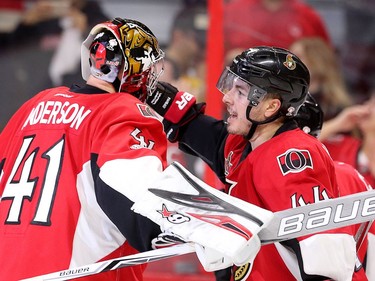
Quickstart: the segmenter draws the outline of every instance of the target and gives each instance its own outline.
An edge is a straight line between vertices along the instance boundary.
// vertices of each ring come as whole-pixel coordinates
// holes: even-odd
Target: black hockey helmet
[[[308,93],[306,100],[302,105],[299,110],[295,118],[297,122],[299,127],[305,132],[317,138],[319,137],[323,124],[324,114],[322,109],[310,93]]]
[[[250,85],[250,91],[248,95],[249,107],[257,106],[265,94],[270,93],[274,93],[279,94],[282,103],[280,113],[281,116],[295,116],[300,106],[305,100],[309,85],[310,77],[308,69],[300,59],[288,50],[275,47],[260,46],[248,49],[236,56],[231,65],[224,70],[217,84],[217,88],[224,93],[226,88],[231,86],[229,80],[239,78]]]
[[[156,86],[157,82],[162,70],[158,71],[155,64],[164,57],[164,53],[160,48],[157,39],[149,28],[140,22],[129,19],[115,18],[113,20],[101,23],[93,27],[85,41],[83,42],[81,50],[81,58],[82,76],[86,81],[90,74],[98,78],[112,83],[118,92],[127,92],[137,97],[143,101],[146,97],[147,93],[151,93]],[[117,74],[122,71],[121,79],[117,78]]]

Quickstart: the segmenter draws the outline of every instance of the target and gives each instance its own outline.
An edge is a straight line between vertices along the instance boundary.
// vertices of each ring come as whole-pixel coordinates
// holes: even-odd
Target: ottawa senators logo
[[[247,264],[237,267],[234,272],[234,280],[236,281],[247,280],[245,279],[249,276],[251,265],[252,264],[248,263]]]
[[[292,55],[290,54],[288,54],[286,58],[286,61],[283,63],[285,67],[286,67],[290,70],[294,70],[296,67],[296,63],[293,59]]]
[[[225,158],[225,168],[224,172],[226,176],[228,175],[230,170],[233,165],[231,162],[233,153],[233,151],[229,151],[231,152],[227,155],[229,156]]]
[[[160,120],[155,112],[155,111],[145,104],[139,104],[138,102],[137,106],[140,112],[144,117],[149,118],[154,118]]]
[[[309,168],[313,169],[313,165],[310,153],[308,150],[289,149],[283,154],[277,157],[278,163],[282,173],[284,176],[289,173],[298,173],[308,168]]]

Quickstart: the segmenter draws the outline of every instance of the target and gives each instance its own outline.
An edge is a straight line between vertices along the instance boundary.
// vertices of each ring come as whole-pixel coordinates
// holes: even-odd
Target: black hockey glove
[[[186,92],[178,91],[178,89],[166,82],[158,82],[157,86],[154,92],[147,97],[146,103],[160,115],[163,117],[164,129],[167,135],[169,141],[174,142],[178,141],[180,137],[179,134],[181,127],[185,125],[201,113],[204,113],[205,107],[205,103],[196,104],[196,98],[192,95]]]

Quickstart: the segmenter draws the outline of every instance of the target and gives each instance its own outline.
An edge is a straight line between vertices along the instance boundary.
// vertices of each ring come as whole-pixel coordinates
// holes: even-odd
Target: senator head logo
[[[296,67],[296,63],[293,59],[292,55],[290,54],[288,54],[286,58],[285,62],[283,62],[284,66],[288,68],[290,70],[294,70]]]

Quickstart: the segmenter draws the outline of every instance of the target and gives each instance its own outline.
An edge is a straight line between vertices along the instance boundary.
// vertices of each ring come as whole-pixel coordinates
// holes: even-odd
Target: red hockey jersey
[[[166,164],[166,139],[161,122],[156,117],[151,109],[129,94],[106,93],[89,85],[82,88],[72,88],[60,87],[43,91],[24,104],[11,119],[1,134],[0,139],[1,180],[0,185],[1,202],[0,207],[0,280],[12,281],[96,262],[105,259],[119,257],[137,252],[151,249],[150,241],[160,233],[159,227],[143,217],[129,210],[134,200],[153,177],[162,171]],[[142,280],[143,266],[125,268],[89,277],[87,280]]]
[[[227,139],[224,153],[226,178],[228,183],[226,191],[230,194],[251,203],[272,211],[278,211],[320,201],[325,199],[337,197],[339,193],[335,173],[334,163],[319,141],[297,128],[280,134],[259,146],[243,159],[241,157],[249,142],[241,136],[229,135]],[[299,274],[298,265],[287,259],[287,251],[277,243],[262,247],[254,262],[253,269],[249,278],[248,264],[235,269],[235,280],[296,280]],[[336,233],[351,233],[350,227],[338,230],[331,231],[332,235]],[[299,248],[298,243],[288,242],[287,247],[295,247],[294,250]],[[307,237],[299,238],[300,242]],[[318,249],[315,254],[319,256]]]
[[[350,165],[342,162],[335,161],[335,168],[340,194],[340,196],[344,196],[352,194],[359,192],[362,192],[373,189],[365,179],[364,179],[362,175]],[[363,261],[364,263],[368,244],[365,233],[358,236],[357,246],[358,252],[358,257],[360,262],[357,266],[355,274],[353,276],[353,281],[361,280],[362,281],[367,280],[367,277],[363,268]],[[353,236],[356,237],[361,224],[352,225]]]

